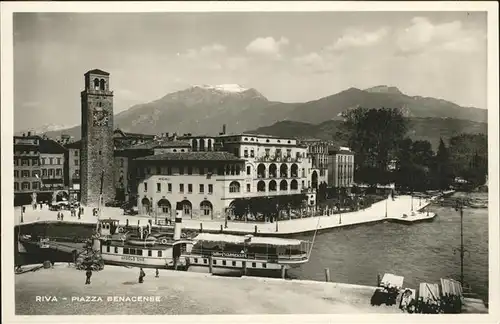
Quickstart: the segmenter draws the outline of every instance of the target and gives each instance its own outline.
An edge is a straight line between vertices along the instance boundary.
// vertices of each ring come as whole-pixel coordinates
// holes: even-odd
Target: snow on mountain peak
[[[219,85],[196,85],[193,87],[197,87],[209,90],[214,90],[223,92],[236,93],[240,93],[249,90],[248,88],[241,87],[240,85],[236,84],[223,84]]]

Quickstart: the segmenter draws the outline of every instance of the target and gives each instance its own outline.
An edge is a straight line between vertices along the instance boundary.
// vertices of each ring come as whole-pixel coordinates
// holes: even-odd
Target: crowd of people
[[[404,311],[409,313],[424,314],[456,314],[461,313],[462,305],[462,301],[460,296],[454,295],[446,294],[435,300],[427,299],[425,301],[423,297],[419,297],[417,300],[413,299],[407,304],[403,303],[404,297],[399,307]]]

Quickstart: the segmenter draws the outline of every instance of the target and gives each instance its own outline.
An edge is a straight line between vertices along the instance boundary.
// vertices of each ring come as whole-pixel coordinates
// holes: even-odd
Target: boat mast
[[[464,200],[460,199],[456,201],[456,205],[455,210],[460,212],[460,235],[461,241],[460,248],[458,251],[460,254],[460,281],[463,288],[464,286],[464,256],[465,252],[469,252],[464,248],[463,235],[463,216]]]

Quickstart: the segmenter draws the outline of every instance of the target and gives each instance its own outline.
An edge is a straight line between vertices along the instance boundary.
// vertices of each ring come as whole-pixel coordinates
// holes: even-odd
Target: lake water
[[[454,249],[460,249],[460,213],[451,208],[446,207],[432,206],[430,210],[437,213],[437,217],[431,222],[408,225],[392,223],[379,223],[368,225],[362,225],[352,228],[340,228],[317,234],[309,263],[290,271],[291,275],[300,279],[325,280],[325,268],[330,268],[330,281],[374,286],[377,282],[377,274],[391,273],[405,277],[404,286],[417,289],[421,282],[439,283],[440,278],[460,279],[460,253]],[[484,300],[488,301],[488,209],[466,209],[464,211],[463,229],[464,233],[464,246],[469,252],[464,255],[464,281]],[[313,234],[295,236],[295,238],[312,240]]]

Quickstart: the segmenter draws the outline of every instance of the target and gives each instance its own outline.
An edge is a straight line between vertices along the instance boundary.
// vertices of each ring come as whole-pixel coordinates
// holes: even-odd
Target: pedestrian
[[[139,280],[138,279],[139,283],[143,283],[145,275],[145,271],[144,273],[142,266],[140,269]]]
[[[40,210],[44,209],[43,208],[43,204],[44,203],[40,202]]]
[[[156,273],[155,277],[158,278],[159,276],[159,271],[160,270],[156,269]]]
[[[58,210],[57,215],[57,220],[60,220],[60,213]]]
[[[64,215],[62,211],[61,214],[61,221],[63,221]]]
[[[92,271],[90,267],[88,267],[86,273],[86,280],[85,284],[90,284],[91,282],[90,280],[92,275]]]
[[[78,212],[78,218],[80,221],[81,217],[81,208]]]
[[[26,211],[26,207],[24,206],[22,206],[22,212],[25,213]]]

